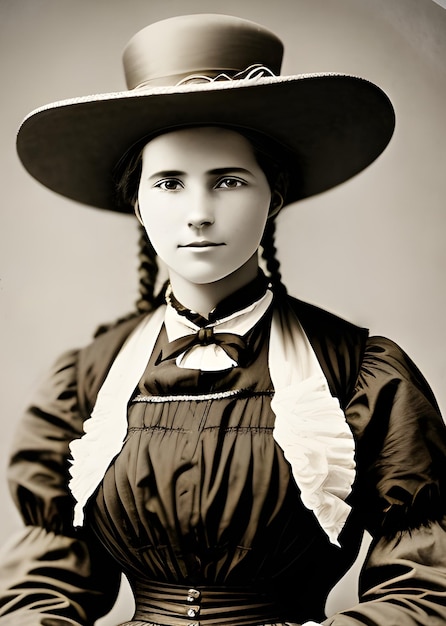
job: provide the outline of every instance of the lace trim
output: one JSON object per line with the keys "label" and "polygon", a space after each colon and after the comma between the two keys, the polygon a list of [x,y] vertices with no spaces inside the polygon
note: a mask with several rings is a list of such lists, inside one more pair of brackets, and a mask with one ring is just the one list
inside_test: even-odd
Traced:
{"label": "lace trim", "polygon": [[211,400],[217,400],[235,397],[262,397],[266,396],[271,397],[275,394],[273,390],[263,391],[252,391],[245,389],[237,389],[235,390],[231,390],[204,394],[192,395],[187,394],[183,395],[156,396],[152,396],[140,394],[133,399],[132,402],[143,403],[163,403],[170,402],[193,401],[199,402]]}

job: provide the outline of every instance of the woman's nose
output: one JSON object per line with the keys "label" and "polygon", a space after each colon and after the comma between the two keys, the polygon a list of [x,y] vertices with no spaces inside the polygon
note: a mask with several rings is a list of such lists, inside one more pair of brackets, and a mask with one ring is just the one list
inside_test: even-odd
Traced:
{"label": "woman's nose", "polygon": [[208,194],[197,194],[191,199],[192,203],[188,218],[188,227],[200,229],[206,226],[212,225],[215,221],[215,217],[213,209],[211,205],[211,201],[207,195]]}

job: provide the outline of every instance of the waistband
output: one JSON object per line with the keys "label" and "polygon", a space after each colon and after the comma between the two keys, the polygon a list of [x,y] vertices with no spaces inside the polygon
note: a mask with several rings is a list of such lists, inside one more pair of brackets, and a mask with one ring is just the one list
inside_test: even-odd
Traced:
{"label": "waistband", "polygon": [[133,620],[158,624],[162,626],[257,626],[261,624],[283,622],[280,618],[279,607],[272,594],[265,590],[241,587],[199,586],[194,587],[162,583],[151,581],[145,581],[134,584],[136,609]]}

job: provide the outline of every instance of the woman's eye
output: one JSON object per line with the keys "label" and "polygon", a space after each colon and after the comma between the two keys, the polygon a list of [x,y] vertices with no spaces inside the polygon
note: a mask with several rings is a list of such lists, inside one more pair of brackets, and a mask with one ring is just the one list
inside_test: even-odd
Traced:
{"label": "woman's eye", "polygon": [[159,181],[153,186],[156,188],[163,189],[161,190],[168,191],[175,191],[183,187],[180,181],[175,179],[165,179],[163,180]]}
{"label": "woman's eye", "polygon": [[216,188],[232,189],[240,187],[244,185],[244,181],[241,180],[237,178],[229,177],[227,177],[222,179],[217,183]]}

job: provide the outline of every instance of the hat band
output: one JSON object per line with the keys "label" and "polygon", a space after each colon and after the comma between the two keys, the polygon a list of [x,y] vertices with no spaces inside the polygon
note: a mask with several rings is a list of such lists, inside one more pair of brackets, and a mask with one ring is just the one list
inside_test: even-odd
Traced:
{"label": "hat band", "polygon": [[[223,81],[245,80],[243,79],[254,80],[266,77],[275,77],[276,75],[273,71],[266,66],[261,64],[252,64],[242,71],[236,70],[205,70],[203,74],[191,74],[181,77],[178,75],[171,77],[171,84],[176,79],[180,79],[173,84],[176,86],[193,83],[201,83]],[[142,89],[162,83],[166,85],[166,77],[161,78],[153,78],[142,82],[135,87],[135,89]]]}

